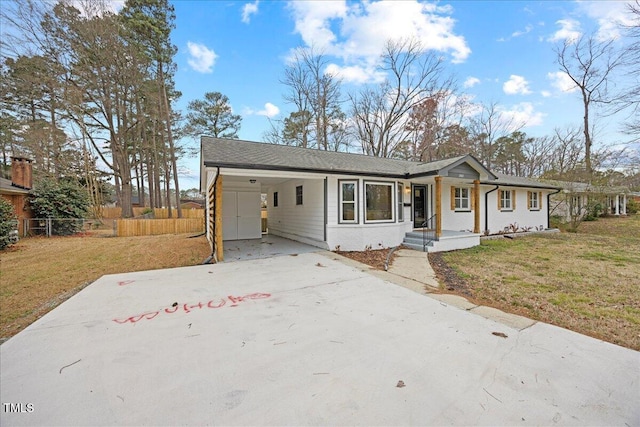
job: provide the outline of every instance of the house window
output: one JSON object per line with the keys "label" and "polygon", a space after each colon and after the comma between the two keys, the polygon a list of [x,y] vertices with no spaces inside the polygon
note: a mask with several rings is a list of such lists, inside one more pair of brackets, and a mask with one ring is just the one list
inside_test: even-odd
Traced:
{"label": "house window", "polygon": [[340,202],[339,211],[339,223],[358,223],[357,206],[357,181],[339,181]]}
{"label": "house window", "polygon": [[302,205],[303,203],[303,186],[296,186],[296,205]]}
{"label": "house window", "polygon": [[389,222],[393,221],[393,197],[394,183],[379,183],[365,183],[365,191],[366,195],[365,200],[365,207],[366,213],[365,220],[368,222]]}
{"label": "house window", "polygon": [[273,195],[273,207],[277,207],[278,205],[278,192],[274,192]]}
{"label": "house window", "polygon": [[515,209],[515,190],[500,190],[499,207],[500,210],[505,210],[507,211]]}
{"label": "house window", "polygon": [[540,201],[541,193],[535,192],[528,192],[528,201],[529,209],[532,210],[540,210]]}
{"label": "house window", "polygon": [[470,193],[471,193],[469,188],[456,187],[452,187],[453,203],[453,209],[457,211],[470,211]]}
{"label": "house window", "polygon": [[403,211],[404,210],[403,203],[403,190],[404,186],[401,182],[397,183],[397,217],[399,222],[403,222]]}

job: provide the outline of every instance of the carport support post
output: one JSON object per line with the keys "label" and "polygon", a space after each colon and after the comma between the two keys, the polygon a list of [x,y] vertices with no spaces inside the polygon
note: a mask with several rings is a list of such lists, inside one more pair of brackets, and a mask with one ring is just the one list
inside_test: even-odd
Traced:
{"label": "carport support post", "polygon": [[436,239],[440,237],[442,233],[442,176],[435,176],[435,181],[436,203],[436,232],[435,230]]}
{"label": "carport support post", "polygon": [[474,233],[480,233],[480,180],[474,180],[474,198],[473,203],[475,208],[474,213]]}
{"label": "carport support post", "polygon": [[218,261],[224,261],[223,250],[223,243],[222,220],[222,183],[223,177],[219,174],[215,182],[215,211],[214,215],[215,227],[215,234],[214,239],[215,243],[216,257]]}

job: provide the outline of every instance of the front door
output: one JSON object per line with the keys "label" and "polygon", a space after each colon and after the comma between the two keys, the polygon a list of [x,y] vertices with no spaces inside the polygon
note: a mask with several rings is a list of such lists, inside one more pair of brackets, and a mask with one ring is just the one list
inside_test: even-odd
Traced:
{"label": "front door", "polygon": [[419,185],[421,186],[413,186],[413,196],[414,228],[420,228],[427,218],[426,219],[427,211],[427,195],[426,186]]}

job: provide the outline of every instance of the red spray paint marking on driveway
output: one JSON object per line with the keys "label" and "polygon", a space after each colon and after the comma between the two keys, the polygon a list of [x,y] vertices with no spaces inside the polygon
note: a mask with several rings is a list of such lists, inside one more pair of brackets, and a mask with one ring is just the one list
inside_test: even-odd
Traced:
{"label": "red spray paint marking on driveway", "polygon": [[118,286],[122,286],[127,285],[131,283],[135,282],[135,280],[127,280],[125,281],[120,281],[118,282]]}
{"label": "red spray paint marking on driveway", "polygon": [[272,294],[264,293],[255,293],[242,296],[227,296],[227,298],[222,298],[218,300],[211,300],[207,302],[200,302],[193,304],[186,303],[181,305],[176,304],[170,307],[164,309],[131,316],[125,319],[113,319],[113,321],[120,324],[129,323],[135,323],[142,320],[152,320],[161,313],[172,314],[179,312],[190,313],[191,311],[203,309],[216,309],[226,306],[227,300],[231,302],[230,307],[237,307],[239,302],[244,302],[248,300],[262,299],[269,298]]}

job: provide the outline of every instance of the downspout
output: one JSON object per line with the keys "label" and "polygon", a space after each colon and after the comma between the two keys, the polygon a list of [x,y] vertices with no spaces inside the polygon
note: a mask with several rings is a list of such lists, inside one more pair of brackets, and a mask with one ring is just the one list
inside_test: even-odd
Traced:
{"label": "downspout", "polygon": [[220,167],[217,168],[216,176],[212,185],[214,189],[213,192],[213,207],[212,205],[213,213],[213,226],[212,233],[213,231],[212,241],[212,250],[211,255],[204,260],[201,264],[209,264],[212,260],[218,263],[216,252],[216,224],[215,217],[217,194],[217,181],[220,174]]}
{"label": "downspout", "polygon": [[550,227],[550,212],[551,214],[550,205],[550,197],[553,195],[557,194],[562,191],[562,189],[558,189],[558,190],[552,193],[549,193],[547,196],[547,229],[551,228]]}
{"label": "downspout", "polygon": [[328,215],[328,177],[325,177],[324,182],[324,242],[327,243],[327,237]]}
{"label": "downspout", "polygon": [[499,185],[496,185],[493,189],[485,193],[485,227],[484,231],[487,232],[489,231],[488,222],[488,195],[493,192],[497,190],[499,187]]}

